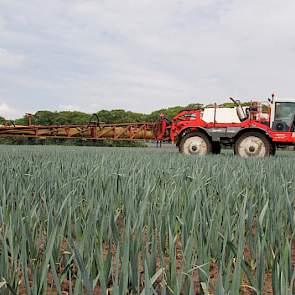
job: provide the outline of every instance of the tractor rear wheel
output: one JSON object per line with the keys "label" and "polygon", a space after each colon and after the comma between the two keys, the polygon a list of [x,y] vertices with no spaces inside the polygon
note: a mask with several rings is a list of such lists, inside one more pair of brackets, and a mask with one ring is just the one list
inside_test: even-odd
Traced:
{"label": "tractor rear wheel", "polygon": [[234,147],[234,152],[238,155],[245,158],[252,157],[267,157],[271,155],[272,153],[272,147],[271,143],[267,138],[267,137],[260,133],[256,132],[247,132],[240,136],[237,140]]}
{"label": "tractor rear wheel", "polygon": [[204,134],[200,132],[194,132],[186,135],[180,140],[179,147],[180,152],[186,155],[206,155],[211,153],[212,151],[212,144],[210,139]]}

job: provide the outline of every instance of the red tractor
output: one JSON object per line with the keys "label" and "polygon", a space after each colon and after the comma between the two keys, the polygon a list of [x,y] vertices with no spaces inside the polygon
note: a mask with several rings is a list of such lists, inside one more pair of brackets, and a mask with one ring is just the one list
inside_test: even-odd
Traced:
{"label": "red tractor", "polygon": [[267,105],[259,102],[253,102],[249,107],[242,107],[239,101],[230,98],[235,105],[235,108],[220,108],[215,105],[213,107],[195,110],[185,110],[181,112],[173,118],[170,124],[166,120],[162,119],[162,125],[161,132],[158,133],[157,139],[160,140],[166,137],[176,144],[181,152],[188,155],[196,155],[219,154],[222,146],[233,147],[234,153],[242,157],[264,157],[274,155],[278,146],[295,146],[295,99],[278,99],[273,96]]}

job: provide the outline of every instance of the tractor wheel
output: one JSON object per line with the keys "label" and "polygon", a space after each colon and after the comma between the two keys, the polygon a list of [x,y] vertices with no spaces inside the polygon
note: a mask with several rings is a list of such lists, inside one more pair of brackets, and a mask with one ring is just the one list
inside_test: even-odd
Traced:
{"label": "tractor wheel", "polygon": [[180,152],[186,155],[206,155],[211,153],[212,151],[212,144],[209,138],[204,134],[200,132],[194,132],[186,135],[180,140],[179,147]]}
{"label": "tractor wheel", "polygon": [[234,152],[238,155],[245,158],[250,157],[267,157],[271,155],[273,150],[272,147],[271,143],[267,138],[267,137],[260,133],[254,132],[247,132],[240,136],[237,140],[234,147]]}
{"label": "tractor wheel", "polygon": [[221,146],[219,142],[213,142],[212,145],[212,153],[215,154],[220,154],[221,152]]}

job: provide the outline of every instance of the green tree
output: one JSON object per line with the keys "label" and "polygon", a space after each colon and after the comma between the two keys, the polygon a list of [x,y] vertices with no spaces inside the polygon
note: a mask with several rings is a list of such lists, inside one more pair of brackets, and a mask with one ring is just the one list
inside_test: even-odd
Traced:
{"label": "green tree", "polygon": [[98,112],[97,113],[100,122],[109,123],[130,123],[141,122],[145,121],[146,117],[146,115],[145,114],[130,112],[132,111],[127,111],[120,109],[115,109],[117,110],[112,110],[110,111],[106,110],[102,110]]}
{"label": "green tree", "polygon": [[[100,123],[106,123],[115,124],[124,123],[149,122],[155,122],[160,118],[160,114],[164,114],[167,118],[171,119],[175,116],[181,111],[187,109],[199,109],[202,105],[198,103],[190,104],[186,106],[178,106],[160,109],[148,114],[126,111],[122,109],[108,110],[101,110],[96,113]],[[75,111],[69,111],[53,112],[45,110],[36,112],[33,116],[32,123],[38,125],[85,125],[92,121],[97,121],[97,119],[91,114]],[[24,117],[15,120],[15,124],[20,125],[28,125],[28,118],[24,116]],[[234,107],[234,103],[229,102],[218,106],[225,107]],[[243,106],[247,106],[251,103],[247,102],[242,104]]]}

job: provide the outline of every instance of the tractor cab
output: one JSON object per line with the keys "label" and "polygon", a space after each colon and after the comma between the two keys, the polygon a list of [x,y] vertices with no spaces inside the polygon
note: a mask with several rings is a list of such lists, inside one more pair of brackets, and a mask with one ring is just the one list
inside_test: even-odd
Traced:
{"label": "tractor cab", "polygon": [[271,127],[273,131],[284,132],[294,132],[295,126],[295,99],[274,98],[271,104]]}

